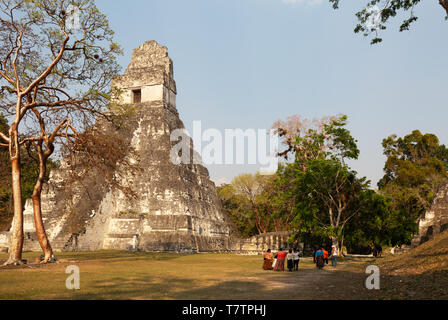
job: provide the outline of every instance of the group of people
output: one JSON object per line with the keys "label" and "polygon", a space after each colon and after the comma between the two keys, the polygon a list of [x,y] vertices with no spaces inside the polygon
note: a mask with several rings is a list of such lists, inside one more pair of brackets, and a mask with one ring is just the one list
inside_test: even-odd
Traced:
{"label": "group of people", "polygon": [[285,259],[286,261],[289,272],[298,271],[299,264],[300,258],[300,253],[298,249],[289,249],[288,253],[284,252],[282,248],[274,256],[270,249],[268,249],[264,256],[263,268],[264,270],[285,271]]}
{"label": "group of people", "polygon": [[329,258],[331,258],[331,263],[333,268],[337,266],[337,258],[339,253],[336,245],[332,245],[331,252],[329,253],[323,246],[319,249],[313,251],[313,260],[316,265],[317,268],[320,269],[324,268],[325,265],[329,263]]}
{"label": "group of people", "polygon": [[[298,271],[299,263],[301,254],[298,249],[289,249],[289,252],[285,252],[282,248],[274,255],[269,248],[264,255],[263,270],[285,271],[285,260],[287,264],[287,268],[290,272],[294,271]],[[338,249],[336,245],[332,245],[330,252],[326,250],[323,246],[318,249],[313,250],[313,260],[317,268],[322,269],[325,265],[329,263],[329,259],[331,258],[331,265],[336,268],[337,264],[338,253],[339,255]]]}

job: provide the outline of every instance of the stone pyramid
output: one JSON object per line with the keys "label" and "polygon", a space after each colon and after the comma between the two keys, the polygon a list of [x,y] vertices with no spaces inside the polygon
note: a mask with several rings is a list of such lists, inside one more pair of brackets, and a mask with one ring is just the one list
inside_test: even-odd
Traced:
{"label": "stone pyramid", "polygon": [[[185,128],[176,109],[176,86],[173,75],[173,63],[169,57],[167,48],[150,40],[133,51],[132,60],[124,75],[115,78],[111,86],[119,90],[120,94],[113,97],[113,101],[133,110],[126,124],[126,131],[123,135],[133,150],[132,159],[137,159],[138,173],[130,173],[121,180],[135,193],[135,198],[129,198],[119,189],[107,184],[100,174],[86,174],[75,184],[68,186],[66,177],[72,168],[65,163],[57,170],[53,171],[42,198],[43,217],[54,251],[86,251],[103,249],[190,252],[217,251],[229,250],[230,237],[233,227],[228,217],[223,211],[213,183],[206,168],[199,164],[174,164],[171,160],[170,151],[175,143],[170,140],[171,131]],[[35,234],[31,207],[28,200],[25,211],[25,250],[40,250]],[[111,130],[108,126],[99,124],[102,130]],[[116,168],[122,172],[127,168]]]}

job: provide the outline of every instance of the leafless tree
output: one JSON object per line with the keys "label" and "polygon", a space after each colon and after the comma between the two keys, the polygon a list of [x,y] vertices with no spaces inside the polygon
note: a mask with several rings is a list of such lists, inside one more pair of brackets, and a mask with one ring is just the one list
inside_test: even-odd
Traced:
{"label": "leafless tree", "polygon": [[42,0],[29,1],[21,0],[0,0],[0,109],[8,118],[10,125],[8,134],[0,134],[0,145],[8,147],[12,170],[12,184],[14,203],[14,218],[8,264],[21,264],[23,241],[23,210],[21,192],[21,168],[20,153],[21,147],[35,143],[40,165],[40,174],[33,193],[34,218],[39,242],[44,252],[46,261],[52,257],[51,246],[48,241],[42,221],[40,199],[47,160],[53,153],[58,139],[78,139],[79,132],[83,132],[94,123],[98,116],[107,117],[107,108],[110,98],[110,79],[119,72],[119,67],[115,57],[122,52],[120,48],[113,40],[113,33],[106,18],[96,7],[93,0],[62,0],[58,1]]}

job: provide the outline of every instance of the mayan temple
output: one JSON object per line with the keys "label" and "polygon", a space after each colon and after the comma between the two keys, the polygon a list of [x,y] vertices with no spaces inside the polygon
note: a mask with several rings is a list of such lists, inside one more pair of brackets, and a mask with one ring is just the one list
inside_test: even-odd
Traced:
{"label": "mayan temple", "polygon": [[414,238],[412,242],[412,246],[415,247],[420,245],[426,242],[432,238],[436,235],[448,229],[448,180],[439,186],[438,191],[435,196],[431,207],[424,215],[419,222],[419,229],[418,233]]}
{"label": "mayan temple", "polygon": [[[223,212],[214,184],[210,179],[208,171],[204,166],[196,164],[174,164],[170,157],[170,151],[175,143],[169,139],[174,130],[184,128],[176,107],[176,84],[173,77],[173,64],[168,55],[167,48],[159,45],[154,41],[148,41],[133,51],[132,60],[124,74],[114,79],[111,86],[121,92],[111,100],[133,110],[127,121],[124,137],[133,150],[131,161],[135,158],[139,168],[137,173],[129,172],[129,176],[122,182],[130,188],[136,196],[129,199],[120,189],[107,185],[100,174],[85,175],[74,185],[68,186],[66,177],[71,168],[66,162],[57,170],[53,171],[42,198],[44,223],[55,251],[67,250],[86,251],[105,249],[188,252],[220,251],[229,249],[232,224]],[[32,209],[28,200],[25,210],[25,250],[41,251],[35,235]],[[100,123],[101,130],[111,130],[108,126]],[[127,168],[116,168],[123,171]]]}

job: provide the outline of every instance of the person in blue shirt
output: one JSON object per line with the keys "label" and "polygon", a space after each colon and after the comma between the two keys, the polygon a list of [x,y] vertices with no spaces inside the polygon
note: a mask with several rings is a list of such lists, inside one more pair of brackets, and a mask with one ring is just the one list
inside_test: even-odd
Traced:
{"label": "person in blue shirt", "polygon": [[324,255],[323,248],[322,248],[315,252],[316,258],[316,267],[320,269],[322,269],[324,266]]}

